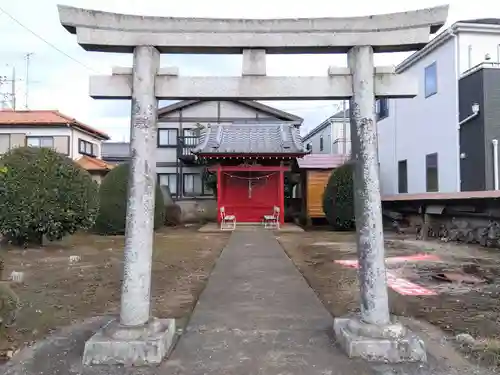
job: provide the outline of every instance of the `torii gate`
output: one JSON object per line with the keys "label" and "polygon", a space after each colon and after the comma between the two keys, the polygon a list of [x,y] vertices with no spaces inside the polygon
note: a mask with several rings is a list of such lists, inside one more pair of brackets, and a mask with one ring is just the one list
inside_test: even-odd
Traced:
{"label": "torii gate", "polygon": [[[59,6],[60,21],[69,32],[77,35],[77,41],[87,51],[134,53],[133,68],[115,68],[111,76],[95,76],[90,78],[90,95],[95,98],[112,99],[132,99],[131,130],[131,145],[132,159],[127,217],[124,275],[121,300],[120,321],[111,323],[85,343],[84,364],[124,363],[137,365],[160,362],[170,347],[175,330],[173,320],[153,320],[150,316],[150,294],[153,229],[157,103],[158,99],[233,99],[256,100],[351,99],[351,127],[353,155],[355,162],[354,187],[360,286],[361,292],[361,316],[357,318],[337,318],[334,325],[337,339],[350,356],[359,356],[369,359],[395,361],[427,360],[422,341],[391,320],[389,312],[384,259],[384,248],[375,128],[375,98],[411,98],[417,94],[417,79],[403,75],[395,75],[393,68],[374,68],[374,52],[413,51],[424,47],[431,36],[446,22],[448,6],[367,17],[300,19],[210,19],[147,17],[119,14]],[[242,77],[180,77],[177,68],[159,68],[160,53],[243,54]],[[266,54],[348,53],[348,68],[331,67],[324,77],[266,77]]]}

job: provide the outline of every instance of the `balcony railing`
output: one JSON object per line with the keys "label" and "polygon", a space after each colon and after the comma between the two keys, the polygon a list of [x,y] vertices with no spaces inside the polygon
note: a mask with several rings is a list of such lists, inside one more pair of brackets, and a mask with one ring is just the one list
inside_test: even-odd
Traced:
{"label": "balcony railing", "polygon": [[179,136],[177,144],[177,154],[178,158],[184,161],[189,161],[191,162],[195,160],[195,155],[192,154],[191,151],[194,148],[199,144],[199,136]]}

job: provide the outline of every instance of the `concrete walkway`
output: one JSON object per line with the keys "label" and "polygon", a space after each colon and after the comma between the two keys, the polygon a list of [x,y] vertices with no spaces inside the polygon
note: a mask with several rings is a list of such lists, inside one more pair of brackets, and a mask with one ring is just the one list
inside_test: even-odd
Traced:
{"label": "concrete walkway", "polygon": [[215,375],[231,374],[252,375],[305,374],[312,375],[373,374],[364,362],[349,359],[334,346],[331,336],[333,321],[329,314],[270,232],[257,229],[253,231],[234,231],[222,254],[196,307],[187,329],[170,358],[162,367],[166,374]]}

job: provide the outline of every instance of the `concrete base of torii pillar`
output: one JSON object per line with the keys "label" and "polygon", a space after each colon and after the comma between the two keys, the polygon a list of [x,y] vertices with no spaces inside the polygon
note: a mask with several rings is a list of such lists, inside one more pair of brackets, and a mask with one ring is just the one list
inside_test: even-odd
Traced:
{"label": "concrete base of torii pillar", "polygon": [[352,161],[354,165],[354,199],[356,223],[361,305],[361,313],[358,317],[336,318],[334,324],[334,330],[339,344],[347,353],[349,357],[360,357],[368,360],[390,362],[426,361],[426,352],[423,341],[407,330],[400,324],[391,320],[389,311],[385,264],[383,229],[378,166],[377,136],[374,103],[375,99],[373,49],[369,46],[352,47],[348,54],[348,61],[352,76],[353,96],[351,100],[351,119]]}
{"label": "concrete base of torii pillar", "polygon": [[354,358],[358,357],[366,360],[391,363],[414,362],[425,362],[428,358],[423,340],[418,336],[405,328],[402,324],[395,322],[384,326],[380,326],[369,324],[362,322],[361,317],[354,317],[336,318],[334,322],[334,328],[335,336],[339,345],[346,353],[349,357]]}
{"label": "concrete base of torii pillar", "polygon": [[173,345],[175,337],[176,328],[174,319],[153,319],[141,327],[127,327],[122,325],[116,320],[112,321],[93,336],[86,342],[82,361],[84,365],[118,365],[135,366],[152,365],[161,363]]}

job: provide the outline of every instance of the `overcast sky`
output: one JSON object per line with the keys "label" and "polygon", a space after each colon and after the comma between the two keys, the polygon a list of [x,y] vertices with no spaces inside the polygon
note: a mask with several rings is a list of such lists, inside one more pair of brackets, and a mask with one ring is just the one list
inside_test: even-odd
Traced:
{"label": "overcast sky", "polygon": [[[26,53],[32,53],[30,59],[28,104],[30,109],[55,109],[109,133],[114,141],[129,140],[129,101],[92,100],[88,95],[88,79],[91,74],[110,74],[112,66],[131,66],[132,54],[110,54],[86,52],[76,42],[76,37],[64,30],[58,19],[57,4],[64,4],[84,8],[143,15],[199,17],[258,18],[320,17],[358,16],[416,9],[444,4],[444,0],[351,0],[347,1],[319,0],[296,1],[268,0],[237,1],[233,0],[186,0],[178,1],[156,0],[0,0],[0,8],[26,27],[21,26],[0,10],[0,75],[11,75],[12,66],[16,68],[17,82],[17,109],[24,109],[26,92]],[[241,56],[162,55],[162,65],[177,65],[181,75],[239,75],[241,70]],[[310,56],[268,56],[267,63],[268,75],[325,75],[329,65],[346,66],[346,55],[314,55]],[[280,109],[287,110],[304,118],[303,131],[310,130],[334,112],[339,103],[331,101],[282,101],[269,103]],[[448,25],[460,19],[487,17],[500,18],[500,2],[485,0],[450,0],[450,11]],[[408,54],[384,54],[375,56],[376,65],[396,65]],[[4,83],[0,92],[9,91]]]}

